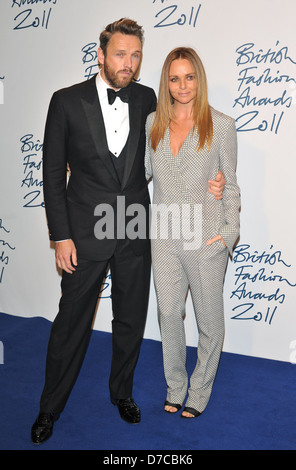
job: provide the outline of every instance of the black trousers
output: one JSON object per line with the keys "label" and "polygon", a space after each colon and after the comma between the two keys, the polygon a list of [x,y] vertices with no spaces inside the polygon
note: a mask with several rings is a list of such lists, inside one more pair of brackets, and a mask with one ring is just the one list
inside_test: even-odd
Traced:
{"label": "black trousers", "polygon": [[139,354],[145,326],[149,297],[151,262],[150,250],[146,251],[142,256],[137,256],[133,253],[128,240],[118,240],[114,254],[109,260],[101,261],[92,261],[78,258],[78,265],[74,274],[69,274],[63,271],[61,286],[62,294],[59,306],[59,311],[52,325],[47,354],[45,383],[40,402],[40,411],[59,413],[63,410],[79,373],[89,342],[96,307],[101,284],[105,276],[108,265],[110,266],[112,285],[111,289],[113,314],[112,329],[112,360],[109,381],[110,397],[116,399],[132,397],[133,377]]}

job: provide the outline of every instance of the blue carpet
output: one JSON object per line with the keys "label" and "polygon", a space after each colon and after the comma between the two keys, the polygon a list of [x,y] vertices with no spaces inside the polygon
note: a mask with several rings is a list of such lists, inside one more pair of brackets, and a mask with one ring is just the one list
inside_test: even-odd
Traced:
{"label": "blue carpet", "polygon": [[[0,364],[0,450],[78,450],[131,451],[143,450],[147,451],[246,450],[291,450],[296,448],[296,416],[295,407],[296,385],[295,377],[296,366],[288,363],[226,353],[223,352],[210,403],[203,415],[193,420],[180,419],[180,413],[172,416],[163,411],[165,396],[165,384],[163,376],[161,346],[158,341],[144,340],[136,372],[134,384],[134,398],[141,408],[143,421],[138,425],[129,425],[120,419],[118,411],[109,401],[108,383],[111,355],[111,334],[94,331],[80,375],[64,411],[54,428],[53,436],[41,446],[34,446],[30,440],[30,428],[38,413],[39,399],[43,384],[45,358],[51,323],[43,318],[24,318],[0,314],[0,339],[4,347],[4,364]],[[195,363],[196,349],[188,347],[188,370],[191,371]]]}

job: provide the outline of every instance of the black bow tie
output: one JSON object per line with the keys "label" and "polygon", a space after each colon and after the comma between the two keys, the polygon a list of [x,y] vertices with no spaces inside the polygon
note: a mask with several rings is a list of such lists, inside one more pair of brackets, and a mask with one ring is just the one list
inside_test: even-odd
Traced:
{"label": "black bow tie", "polygon": [[115,90],[108,88],[107,90],[108,96],[108,100],[110,105],[113,104],[117,96],[118,97],[122,100],[122,101],[126,103],[129,101],[130,93],[130,89],[128,88],[122,88],[118,91],[116,92]]}

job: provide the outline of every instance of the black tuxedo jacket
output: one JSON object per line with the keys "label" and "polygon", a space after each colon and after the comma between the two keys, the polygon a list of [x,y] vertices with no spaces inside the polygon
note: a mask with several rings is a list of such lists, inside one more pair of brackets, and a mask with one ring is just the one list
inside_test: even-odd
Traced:
{"label": "black tuxedo jacket", "polygon": [[[116,222],[118,196],[125,196],[125,206],[136,203],[144,206],[148,214],[150,200],[145,175],[144,163],[145,143],[145,124],[148,114],[156,109],[156,97],[153,89],[131,82],[131,96],[129,104],[130,132],[128,143],[124,174],[120,183],[109,153],[104,124],[94,76],[92,79],[58,91],[54,93],[50,103],[45,130],[43,156],[43,176],[44,198],[50,236],[51,240],[60,240],[72,238],[76,246],[79,258],[102,260],[110,258],[115,248],[117,231]],[[113,207],[115,219],[115,238],[99,239],[95,237],[94,227],[99,218],[95,216],[95,208],[100,204],[109,204]],[[142,239],[137,238],[130,241],[136,254],[140,254],[149,248],[149,236]],[[70,176],[67,184],[67,164],[70,169]]]}

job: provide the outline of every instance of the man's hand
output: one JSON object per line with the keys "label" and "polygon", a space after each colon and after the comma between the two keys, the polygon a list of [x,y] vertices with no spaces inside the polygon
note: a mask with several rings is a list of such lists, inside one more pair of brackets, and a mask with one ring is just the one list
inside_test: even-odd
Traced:
{"label": "man's hand", "polygon": [[227,247],[224,240],[221,235],[218,235],[214,237],[206,242],[207,247],[208,246],[220,240],[224,245],[226,247]]}
{"label": "man's hand", "polygon": [[65,271],[70,274],[75,270],[75,266],[77,266],[77,255],[75,246],[73,240],[69,239],[64,241],[56,242],[55,245],[55,253],[57,266]]}
{"label": "man's hand", "polygon": [[208,181],[209,185],[209,192],[214,195],[216,200],[221,200],[223,197],[223,192],[225,188],[225,180],[224,175],[220,169],[215,180],[210,180]]}

